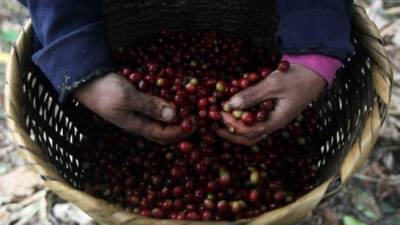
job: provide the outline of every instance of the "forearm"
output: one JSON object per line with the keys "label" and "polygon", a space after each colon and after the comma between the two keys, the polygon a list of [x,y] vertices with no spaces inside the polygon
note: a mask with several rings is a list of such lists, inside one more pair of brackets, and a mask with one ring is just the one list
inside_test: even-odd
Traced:
{"label": "forearm", "polygon": [[102,2],[95,0],[77,0],[65,1],[43,0],[27,0],[21,2],[29,9],[32,19],[33,27],[36,37],[40,43],[41,47],[35,51],[32,58],[34,63],[41,69],[51,82],[58,92],[61,100],[80,85],[89,80],[113,70],[114,66],[109,45],[107,36],[104,25],[104,19],[102,13]]}
{"label": "forearm", "polygon": [[280,20],[277,36],[277,41],[284,54],[283,59],[295,64],[300,64],[312,70],[325,79],[328,84],[332,83],[336,71],[341,67],[344,60],[352,54],[353,50],[351,41],[350,18],[353,0],[339,0],[335,1],[325,0],[314,0],[310,1],[298,0],[278,0],[277,5],[278,13]]}

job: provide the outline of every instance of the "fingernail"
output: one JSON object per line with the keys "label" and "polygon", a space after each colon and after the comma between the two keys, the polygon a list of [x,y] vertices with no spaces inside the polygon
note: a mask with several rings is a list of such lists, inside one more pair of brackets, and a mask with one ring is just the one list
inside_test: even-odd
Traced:
{"label": "fingernail", "polygon": [[164,120],[168,120],[169,121],[173,119],[174,115],[174,111],[168,107],[163,107],[161,111],[161,116]]}
{"label": "fingernail", "polygon": [[233,108],[238,108],[242,105],[243,101],[244,100],[240,97],[234,97],[229,101],[229,105]]}
{"label": "fingernail", "polygon": [[262,139],[267,139],[268,135],[267,134],[263,134],[262,137]]}
{"label": "fingernail", "polygon": [[232,127],[229,127],[228,131],[231,133],[234,133],[235,131],[236,130]]}

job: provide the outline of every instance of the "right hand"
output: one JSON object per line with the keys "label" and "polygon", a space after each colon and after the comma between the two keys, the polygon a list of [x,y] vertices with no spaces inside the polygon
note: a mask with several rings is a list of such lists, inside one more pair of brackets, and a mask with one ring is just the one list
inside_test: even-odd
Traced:
{"label": "right hand", "polygon": [[158,97],[152,96],[148,94],[140,92],[125,78],[115,73],[110,73],[103,77],[95,79],[79,88],[73,93],[74,97],[91,110],[104,118],[110,122],[126,130],[131,133],[144,137],[160,144],[165,144],[180,140],[190,134],[182,131],[179,125],[166,125],[166,123],[174,122],[176,118],[176,113],[175,106]]}
{"label": "right hand", "polygon": [[277,70],[257,84],[243,90],[231,98],[228,102],[232,109],[239,109],[243,110],[260,103],[268,99],[276,99],[275,109],[270,114],[268,120],[248,126],[237,120],[230,114],[226,113],[222,113],[224,123],[226,127],[216,132],[223,138],[239,144],[251,146],[262,140],[268,135],[275,131],[284,127],[299,115],[309,104],[313,100],[323,91],[327,83],[324,78],[312,70],[297,64],[292,64],[287,72],[283,73]]}

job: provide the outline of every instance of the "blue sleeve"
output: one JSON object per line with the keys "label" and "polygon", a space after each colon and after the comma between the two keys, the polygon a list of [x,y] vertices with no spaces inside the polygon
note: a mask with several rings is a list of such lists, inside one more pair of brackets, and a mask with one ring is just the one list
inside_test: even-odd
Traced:
{"label": "blue sleeve", "polygon": [[277,41],[283,52],[291,54],[315,53],[329,56],[344,60],[352,53],[353,49],[351,41],[351,28],[350,21],[353,0],[277,0],[277,5],[278,15],[280,19],[277,35]]}
{"label": "blue sleeve", "polygon": [[58,92],[61,101],[77,87],[89,80],[114,70],[114,65],[105,27],[102,9],[102,1],[98,0],[21,0],[21,3],[25,5],[29,10],[32,20],[35,37],[40,44],[40,47],[36,49],[32,57],[33,62],[43,71]]}

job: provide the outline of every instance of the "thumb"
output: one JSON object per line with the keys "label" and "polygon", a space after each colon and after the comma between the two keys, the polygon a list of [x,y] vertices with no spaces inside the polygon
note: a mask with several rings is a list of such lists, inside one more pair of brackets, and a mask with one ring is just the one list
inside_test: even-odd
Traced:
{"label": "thumb", "polygon": [[132,95],[129,100],[130,107],[135,111],[139,112],[152,118],[160,121],[169,122],[173,122],[176,117],[176,110],[174,105],[165,101],[161,98],[144,93],[136,91]]}
{"label": "thumb", "polygon": [[274,98],[272,89],[269,87],[274,87],[271,85],[271,81],[267,78],[260,82],[243,90],[232,97],[227,102],[231,108],[236,109],[244,109],[258,104],[267,99]]}

